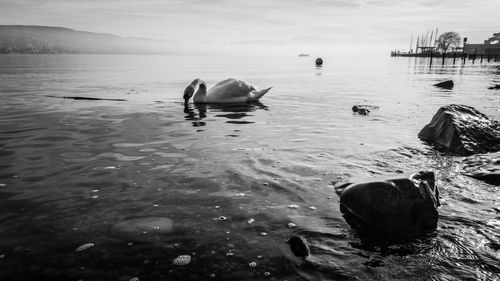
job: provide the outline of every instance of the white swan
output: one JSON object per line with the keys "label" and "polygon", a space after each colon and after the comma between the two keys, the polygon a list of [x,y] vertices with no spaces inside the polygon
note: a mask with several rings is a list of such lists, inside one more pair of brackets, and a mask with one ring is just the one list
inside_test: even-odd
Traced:
{"label": "white swan", "polygon": [[253,86],[244,81],[231,78],[221,81],[207,91],[206,82],[198,78],[193,81],[192,83],[187,86],[184,92],[184,97],[185,103],[186,105],[192,96],[195,103],[239,103],[256,102],[269,91],[272,87],[262,90],[258,90]]}

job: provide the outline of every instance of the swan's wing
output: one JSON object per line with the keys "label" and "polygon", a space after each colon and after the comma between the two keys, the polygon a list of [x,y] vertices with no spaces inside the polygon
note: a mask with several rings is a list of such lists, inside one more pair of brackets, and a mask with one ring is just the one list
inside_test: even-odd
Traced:
{"label": "swan's wing", "polygon": [[249,97],[251,92],[256,90],[254,87],[246,82],[241,80],[237,80],[233,78],[229,78],[218,83],[209,90],[207,96],[207,100],[213,102],[245,102]]}

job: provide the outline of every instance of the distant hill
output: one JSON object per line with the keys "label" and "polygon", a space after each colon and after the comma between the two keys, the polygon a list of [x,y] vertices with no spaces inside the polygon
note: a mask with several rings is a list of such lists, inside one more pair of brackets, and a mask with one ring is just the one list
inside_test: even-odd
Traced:
{"label": "distant hill", "polygon": [[60,27],[38,26],[8,25],[0,25],[0,54],[12,53],[35,54],[96,54],[170,54],[174,53],[172,46],[177,43],[174,41],[153,40],[140,38],[125,38],[109,34],[95,33],[83,31],[77,31],[72,29]]}

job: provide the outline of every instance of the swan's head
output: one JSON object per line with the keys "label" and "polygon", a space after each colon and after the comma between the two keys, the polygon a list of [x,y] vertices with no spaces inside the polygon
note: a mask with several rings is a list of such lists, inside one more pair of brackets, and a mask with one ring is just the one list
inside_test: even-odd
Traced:
{"label": "swan's head", "polygon": [[189,100],[194,94],[194,92],[195,90],[193,85],[188,85],[185,90],[184,93],[183,97],[185,102],[185,106],[187,104]]}

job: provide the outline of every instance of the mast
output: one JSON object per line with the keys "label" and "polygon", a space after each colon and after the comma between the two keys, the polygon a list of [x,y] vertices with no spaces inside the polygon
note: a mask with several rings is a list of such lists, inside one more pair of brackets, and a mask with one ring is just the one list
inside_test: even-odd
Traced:
{"label": "mast", "polygon": [[410,45],[409,52],[411,52],[413,43],[413,33],[411,36]]}
{"label": "mast", "polygon": [[434,47],[436,47],[437,38],[438,32],[438,28],[436,28],[435,38],[434,43]]}
{"label": "mast", "polygon": [[432,41],[434,34],[434,29],[431,33],[430,40],[428,45],[429,47],[433,47],[433,41]]}
{"label": "mast", "polygon": [[416,47],[416,52],[414,53],[418,53],[418,50],[420,39],[419,35],[417,38]]}

